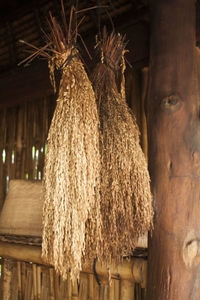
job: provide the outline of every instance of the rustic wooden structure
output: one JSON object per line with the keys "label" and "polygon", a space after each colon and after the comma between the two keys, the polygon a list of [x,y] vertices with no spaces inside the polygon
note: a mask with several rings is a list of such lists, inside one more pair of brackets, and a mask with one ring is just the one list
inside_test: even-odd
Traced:
{"label": "rustic wooden structure", "polygon": [[[54,300],[83,300],[90,299],[99,300],[103,299],[107,300],[118,300],[141,299],[144,295],[144,289],[139,288],[139,284],[135,284],[127,277],[120,279],[118,273],[114,274],[112,277],[110,286],[106,275],[107,271],[105,270],[100,274],[99,279],[101,283],[101,291],[100,287],[91,271],[83,272],[81,274],[80,283],[72,285],[71,281],[62,281],[56,273],[54,269],[46,266],[33,263],[32,264],[24,262],[17,261],[10,259],[4,259],[3,279],[2,283],[5,292],[6,290],[6,296],[3,296],[2,300],[9,299],[17,299],[34,300],[36,299],[45,300],[49,299]],[[133,270],[137,280],[144,269],[135,264]],[[125,274],[127,273],[126,267],[124,268]]]}
{"label": "rustic wooden structure", "polygon": [[[155,229],[149,241],[147,300],[170,299],[200,299],[199,266],[199,154],[199,78],[200,56],[195,45],[195,0],[150,1],[150,17],[146,0],[135,1],[115,0],[114,7],[110,11],[112,18],[117,18],[121,33],[127,33],[128,47],[131,51],[128,58],[135,68],[127,73],[127,100],[133,109],[142,132],[141,142],[147,157],[147,135],[144,109],[148,110],[149,158],[155,205]],[[24,39],[39,46],[42,42],[40,38],[40,26],[44,24],[44,17],[50,9],[57,13],[59,8],[53,5],[54,1],[44,0],[40,1],[31,1],[31,6],[12,12],[0,10],[1,19],[0,38],[0,144],[0,207],[2,207],[10,179],[16,178],[41,180],[46,138],[55,104],[55,98],[49,82],[47,63],[39,62],[27,68],[17,67],[17,63],[24,58],[18,39]],[[2,276],[0,282],[0,296],[9,299],[80,299],[99,299],[99,286],[91,265],[81,275],[78,296],[76,287],[72,287],[70,282],[61,282],[51,267],[45,266],[41,260],[41,247],[32,245],[21,239],[21,244],[16,244],[16,238],[1,237],[0,246],[0,256],[5,257],[2,261]],[[140,274],[145,274],[146,262],[146,251],[138,251],[136,259],[118,270],[112,269],[112,284],[110,289],[105,269],[96,264],[96,272],[101,280],[101,299],[111,300],[130,299],[140,300],[145,298],[145,276],[141,277]],[[97,18],[88,13],[86,22],[81,33],[88,46],[94,43],[87,36],[88,31],[93,32]],[[196,4],[197,25],[196,36],[198,46],[200,38],[200,0]],[[150,60],[148,60],[149,45],[149,18],[151,23]],[[146,104],[148,79],[148,61],[150,65],[148,104]],[[101,16],[103,21],[110,23],[106,14],[103,10]],[[136,274],[133,265],[139,270]],[[39,6],[34,4],[40,2]]]}
{"label": "rustic wooden structure", "polygon": [[[3,131],[1,132],[4,139],[1,140],[1,150],[3,154],[0,164],[1,176],[1,181],[5,184],[1,186],[2,200],[5,199],[6,192],[9,188],[8,182],[11,179],[18,178],[36,180],[41,180],[42,174],[46,136],[54,107],[56,101],[51,97],[44,97],[44,99],[33,100],[17,106],[7,108],[3,108],[0,112],[4,117],[1,119]],[[38,285],[39,293],[42,299],[47,299],[51,296],[49,299],[64,299],[62,295],[68,293],[73,297],[73,291],[67,282],[61,284],[60,279],[57,287],[55,273],[51,267],[45,265],[41,258],[41,239],[31,239],[27,237],[12,235],[6,235],[1,232],[0,239],[0,256],[4,258],[2,266],[1,293],[2,297],[5,296],[6,290],[11,293],[10,300],[18,294],[28,299],[32,299],[35,294],[35,269],[40,271],[41,282]],[[144,240],[139,242],[141,248],[135,252],[136,259],[126,263],[117,269],[111,269],[113,285],[109,288],[107,270],[97,263],[95,267],[96,273],[100,279],[101,285],[101,296],[105,299],[129,299],[134,297],[139,300],[144,299],[146,282],[146,250],[146,241]],[[99,295],[99,286],[94,273],[93,267],[91,264],[81,275],[81,279],[79,289],[79,299],[98,299]],[[127,83],[127,90],[129,101],[133,107],[140,107],[141,92],[140,88],[141,82],[141,76],[140,71],[130,72],[129,79]],[[140,109],[136,109],[138,122],[141,123],[140,119],[142,115]],[[135,94],[131,86],[135,86]],[[56,297],[56,292],[61,298]],[[17,144],[22,146],[17,148]]]}
{"label": "rustic wooden structure", "polygon": [[[134,254],[136,258],[116,268],[111,268],[112,286],[109,286],[107,270],[97,263],[93,266],[89,266],[82,272],[77,295],[77,287],[72,287],[70,281],[62,282],[51,266],[45,266],[41,258],[41,252],[40,241],[31,240],[26,237],[17,238],[16,236],[0,235],[0,254],[3,258],[0,296],[4,299],[54,299],[58,300],[65,299],[77,299],[81,300],[92,299],[118,300],[127,299],[134,299],[139,300],[144,299],[146,282],[146,249],[146,240],[143,245],[143,249],[137,250]],[[1,208],[8,190],[10,179],[19,179],[40,180],[42,176],[46,139],[48,130],[55,104],[55,99],[49,80],[47,65],[43,62],[35,63],[32,67],[15,69],[12,74],[4,71],[10,68],[14,61],[9,58],[6,66],[2,66],[0,84],[0,100],[1,128],[0,149],[2,156],[0,163],[1,184],[0,189]],[[140,69],[134,69],[134,72],[128,70],[127,83],[127,89],[128,101],[136,114],[139,125],[142,129],[142,109],[141,104],[142,78]],[[143,33],[140,37],[136,35],[138,39],[137,45],[147,44],[145,23],[139,19],[136,23],[132,21],[123,29],[131,34],[133,30],[137,32],[139,27]],[[129,59],[130,62],[143,66],[147,56],[147,47],[138,47],[144,50],[135,52]],[[130,8],[130,4],[124,7],[126,13]],[[39,33],[36,29],[36,35],[39,40]],[[28,22],[25,15],[24,23]],[[23,31],[23,26],[18,29]],[[16,62],[22,58],[18,57]],[[20,25],[21,21],[15,24]],[[101,284],[101,289],[97,281]],[[89,44],[86,38],[85,42]]]}
{"label": "rustic wooden structure", "polygon": [[155,209],[155,228],[149,240],[148,273],[148,284],[147,299],[155,300],[168,299],[180,299],[184,300],[200,298],[199,240],[200,236],[200,227],[199,214],[200,208],[199,195],[199,176],[200,168],[199,164],[200,152],[199,136],[200,132],[199,121],[199,76],[197,50],[195,46],[195,1],[188,0],[164,1],[155,0],[150,2],[151,12],[150,86],[149,84],[148,107],[149,142],[149,158]]}

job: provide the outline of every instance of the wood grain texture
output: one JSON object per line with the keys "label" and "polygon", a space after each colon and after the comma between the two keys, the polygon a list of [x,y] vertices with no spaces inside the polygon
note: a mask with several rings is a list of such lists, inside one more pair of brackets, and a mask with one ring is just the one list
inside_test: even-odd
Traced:
{"label": "wood grain texture", "polygon": [[200,187],[200,133],[199,110],[199,93],[196,50],[195,45],[195,0],[173,0],[167,1],[154,0],[150,1],[151,9],[151,40],[150,63],[150,79],[148,101],[149,154],[149,162],[155,210],[155,225],[153,233],[149,240],[149,254],[147,299],[156,300],[168,299],[195,300],[200,299],[200,278],[199,255],[200,227],[199,217],[200,205]]}

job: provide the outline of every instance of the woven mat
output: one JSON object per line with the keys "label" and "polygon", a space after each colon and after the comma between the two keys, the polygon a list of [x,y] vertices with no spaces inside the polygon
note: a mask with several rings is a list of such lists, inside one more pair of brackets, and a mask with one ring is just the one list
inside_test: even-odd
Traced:
{"label": "woven mat", "polygon": [[6,198],[4,204],[3,208],[0,215],[0,235],[17,235],[24,236],[41,237],[42,233],[42,207],[43,203],[42,198],[42,186],[41,182],[34,181],[20,180],[11,180],[9,184],[9,190]]}

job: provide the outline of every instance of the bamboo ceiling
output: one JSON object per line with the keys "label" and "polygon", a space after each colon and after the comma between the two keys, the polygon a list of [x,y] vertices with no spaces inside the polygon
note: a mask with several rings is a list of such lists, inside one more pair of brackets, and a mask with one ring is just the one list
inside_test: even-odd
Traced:
{"label": "bamboo ceiling", "polygon": [[[46,19],[50,10],[55,16],[59,17],[60,11],[60,0],[52,1],[54,0],[43,0],[39,1],[33,1],[26,5],[14,10],[12,9],[6,11],[7,14],[3,17],[1,16],[0,27],[0,74],[8,70],[15,68],[20,61],[25,57],[27,57],[27,53],[24,52],[24,45],[18,42],[20,40],[24,40],[37,46],[41,46],[43,42],[41,33],[42,29],[46,30]],[[83,37],[89,35],[86,33],[90,32],[90,36],[94,36],[98,31],[99,24],[97,23],[98,17],[101,21],[101,25],[107,23],[107,25],[112,27],[112,20],[116,28],[126,26],[138,20],[138,16],[144,19],[144,14],[146,11],[146,0],[135,1],[123,0],[116,0],[112,1],[108,0],[97,1],[91,0],[89,1],[79,1],[78,10],[94,6],[99,3],[103,7],[99,10],[95,9],[85,12],[86,17],[83,23],[79,29],[80,33]],[[77,1],[64,1],[67,14],[69,13],[69,9],[72,3],[77,3]],[[80,13],[78,18],[82,18],[83,14]],[[4,14],[1,10],[1,15]]]}

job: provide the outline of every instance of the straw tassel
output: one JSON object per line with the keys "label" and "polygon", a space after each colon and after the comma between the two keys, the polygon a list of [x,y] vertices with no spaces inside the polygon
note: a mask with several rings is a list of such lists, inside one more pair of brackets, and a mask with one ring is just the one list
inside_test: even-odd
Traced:
{"label": "straw tassel", "polygon": [[62,78],[60,84],[59,94],[56,107],[48,135],[48,148],[45,161],[43,185],[44,189],[43,228],[43,236],[42,251],[44,259],[48,262],[53,264],[58,272],[62,275],[63,279],[67,279],[70,270],[70,279],[75,280],[79,277],[79,274],[82,267],[82,255],[84,258],[85,248],[85,225],[89,213],[99,201],[100,166],[99,143],[99,124],[95,98],[93,90],[82,63],[75,48],[70,48],[65,52],[56,58],[56,67],[62,66]]}
{"label": "straw tassel", "polygon": [[[150,180],[146,161],[144,155],[140,146],[138,126],[133,115],[126,104],[125,93],[125,83],[124,76],[125,64],[123,58],[125,44],[122,36],[112,33],[109,37],[104,29],[101,47],[102,57],[94,72],[93,80],[97,103],[99,108],[100,124],[101,131],[100,142],[101,161],[102,165],[101,172],[101,213],[103,225],[101,234],[102,236],[100,243],[101,252],[98,258],[109,265],[111,262],[118,263],[122,260],[123,256],[131,255],[138,237],[145,232],[152,228],[153,211],[152,206],[152,198],[150,190]],[[116,74],[121,68],[121,85],[117,85]]]}
{"label": "straw tassel", "polygon": [[[79,53],[76,47],[77,27],[75,31],[71,29],[74,12],[73,6],[70,15],[69,25],[67,27],[63,2],[61,0],[63,20],[63,26],[59,25],[56,20],[51,14],[48,23],[50,33],[45,33],[46,45],[40,49],[33,46],[35,52],[26,59],[31,60],[38,55],[47,58],[49,62],[50,76],[54,88],[56,88],[54,74],[54,69],[59,69],[62,73],[59,89],[57,103],[48,134],[48,142],[44,168],[43,183],[43,197],[44,195],[43,216],[42,255],[44,260],[54,266],[56,271],[61,275],[63,280],[70,279],[74,282],[78,279],[82,267],[82,263],[89,255],[85,252],[86,224],[86,220],[89,225],[91,230],[101,230],[100,218],[94,221],[90,216],[94,217],[100,210],[100,163],[99,140],[99,121],[95,97],[92,86],[80,58]],[[87,237],[87,244],[92,245],[93,241]],[[31,45],[23,41],[26,45],[31,46]]]}
{"label": "straw tassel", "polygon": [[60,86],[60,92],[48,137],[48,148],[45,163],[43,184],[44,188],[43,230],[43,257],[53,264],[65,280],[70,269],[72,279],[77,277],[81,269],[81,258],[84,254],[85,242],[85,223],[88,218],[88,213],[94,206],[99,197],[99,176],[100,168],[98,122],[98,118],[93,90],[82,64],[76,56],[63,71],[63,77]]}

